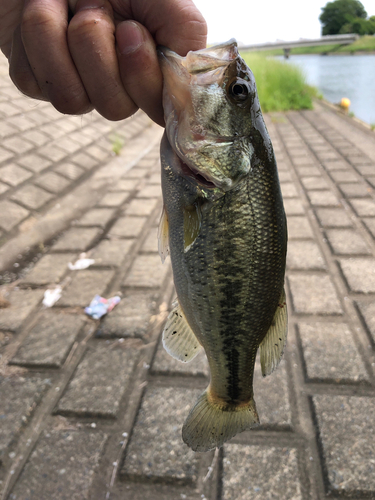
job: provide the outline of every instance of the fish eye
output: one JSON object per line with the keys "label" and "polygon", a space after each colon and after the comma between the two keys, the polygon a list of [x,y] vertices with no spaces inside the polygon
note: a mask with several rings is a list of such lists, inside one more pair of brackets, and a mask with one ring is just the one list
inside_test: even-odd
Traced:
{"label": "fish eye", "polygon": [[229,95],[235,102],[240,103],[248,99],[250,92],[248,83],[244,80],[236,78],[238,79],[233,80],[229,86]]}

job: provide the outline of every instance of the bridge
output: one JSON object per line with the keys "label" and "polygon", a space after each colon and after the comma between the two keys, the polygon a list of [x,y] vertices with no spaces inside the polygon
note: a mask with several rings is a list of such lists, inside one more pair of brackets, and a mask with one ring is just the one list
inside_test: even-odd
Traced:
{"label": "bridge", "polygon": [[342,35],[329,35],[314,39],[302,39],[295,41],[281,41],[258,44],[254,44],[239,47],[243,51],[258,51],[278,49],[283,49],[285,58],[288,58],[292,48],[325,45],[336,45],[334,44],[346,45],[351,44],[359,38],[359,35],[355,34],[346,34]]}

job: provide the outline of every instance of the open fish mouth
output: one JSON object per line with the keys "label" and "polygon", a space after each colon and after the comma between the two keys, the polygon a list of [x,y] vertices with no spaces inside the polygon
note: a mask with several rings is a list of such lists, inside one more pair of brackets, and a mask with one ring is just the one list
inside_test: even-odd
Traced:
{"label": "open fish mouth", "polygon": [[179,158],[180,160],[181,174],[186,177],[193,179],[196,183],[203,187],[207,188],[212,189],[219,187],[214,181],[209,178],[207,178],[195,168],[191,167],[185,163]]}

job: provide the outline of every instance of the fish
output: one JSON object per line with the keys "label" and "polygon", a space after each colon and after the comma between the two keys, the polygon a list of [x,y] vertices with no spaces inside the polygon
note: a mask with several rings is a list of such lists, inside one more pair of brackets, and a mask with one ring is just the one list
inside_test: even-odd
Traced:
{"label": "fish", "polygon": [[189,362],[204,348],[210,369],[210,385],[199,397],[187,417],[182,429],[182,440],[194,451],[205,452],[221,446],[238,433],[255,427],[259,422],[253,391],[253,375],[258,348],[263,377],[270,374],[278,365],[285,348],[287,333],[287,313],[284,283],[287,242],[287,228],[274,151],[262,114],[253,74],[239,54],[237,42],[233,39],[217,46],[189,52],[184,58],[166,47],[158,47],[158,57],[163,76],[163,105],[166,125],[160,148],[162,172],[163,209],[158,232],[159,252],[163,261],[170,255],[177,299],[166,321],[162,336],[164,349],[173,357],[183,362]]}

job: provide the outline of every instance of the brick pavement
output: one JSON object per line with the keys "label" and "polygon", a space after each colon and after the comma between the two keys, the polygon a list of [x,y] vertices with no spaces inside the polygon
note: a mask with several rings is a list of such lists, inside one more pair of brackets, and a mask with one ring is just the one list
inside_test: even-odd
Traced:
{"label": "brick pavement", "polygon": [[[286,356],[275,373],[263,380],[256,368],[255,395],[262,425],[258,429],[238,435],[220,451],[196,455],[181,441],[181,426],[198,393],[207,385],[208,367],[203,353],[188,365],[169,358],[160,345],[160,333],[173,297],[170,263],[161,264],[157,253],[156,232],[161,205],[158,148],[161,132],[142,112],[121,123],[110,123],[95,113],[80,118],[59,115],[48,104],[31,101],[21,96],[9,82],[2,59],[0,66],[0,253],[1,297],[11,305],[0,310],[0,488],[3,500],[122,499],[140,500],[151,499],[253,499],[320,500],[332,495],[347,498],[375,498],[374,368],[375,364],[375,242],[375,136],[318,103],[314,111],[269,114],[266,119],[276,152],[289,227],[287,290],[289,309],[289,336]],[[122,294],[121,303],[102,320],[90,320],[82,311],[96,292],[108,296]],[[62,298],[50,309],[40,305],[45,289],[62,286]],[[96,262],[86,270],[72,271],[67,267],[84,251]],[[124,144],[118,157],[111,151],[118,140]]]}

